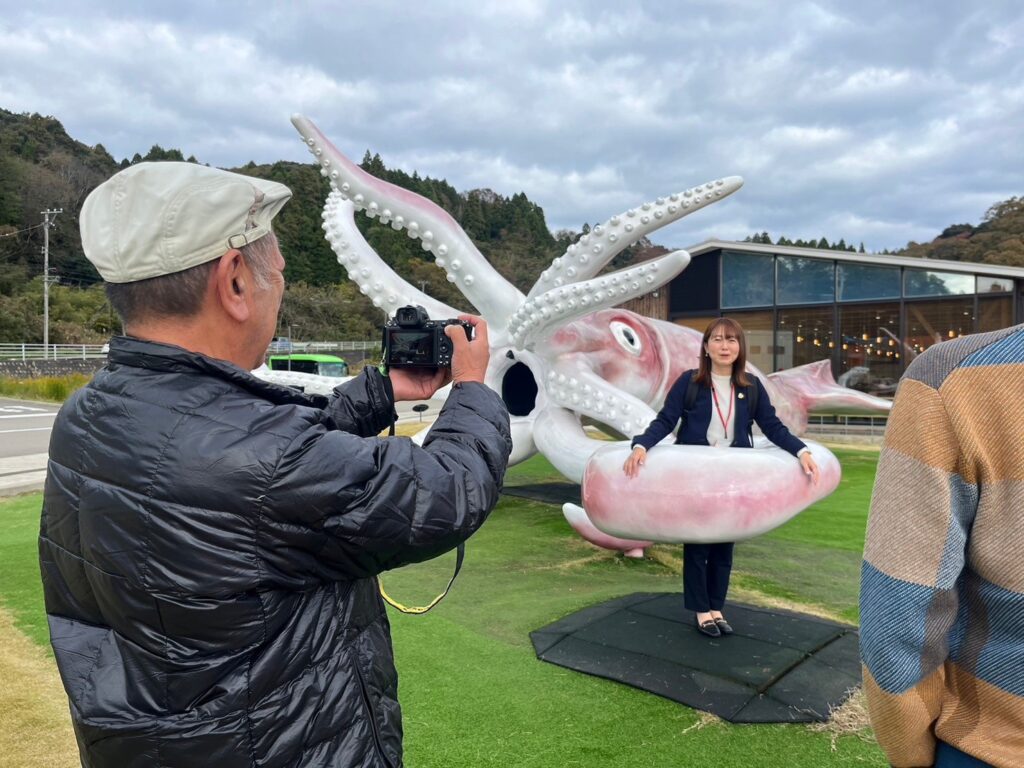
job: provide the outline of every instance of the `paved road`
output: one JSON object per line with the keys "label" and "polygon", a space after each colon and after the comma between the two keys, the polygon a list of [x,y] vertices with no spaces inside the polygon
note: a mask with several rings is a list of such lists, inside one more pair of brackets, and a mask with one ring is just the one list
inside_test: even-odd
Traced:
{"label": "paved road", "polygon": [[44,480],[48,446],[53,422],[59,406],[4,398],[0,398],[0,497],[41,489]]}
{"label": "paved road", "polygon": [[60,406],[54,405],[0,398],[0,458],[21,456],[47,452],[54,417]]}

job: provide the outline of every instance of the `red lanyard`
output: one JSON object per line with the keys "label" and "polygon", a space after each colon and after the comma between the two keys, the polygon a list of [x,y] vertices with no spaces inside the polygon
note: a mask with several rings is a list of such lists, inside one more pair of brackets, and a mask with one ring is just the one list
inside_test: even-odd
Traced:
{"label": "red lanyard", "polygon": [[730,380],[730,399],[728,413],[724,418],[719,405],[716,388],[712,382],[712,392],[717,413],[722,424],[725,435],[725,439],[728,439],[728,423],[732,416],[734,400],[733,391],[734,393],[734,385]]}

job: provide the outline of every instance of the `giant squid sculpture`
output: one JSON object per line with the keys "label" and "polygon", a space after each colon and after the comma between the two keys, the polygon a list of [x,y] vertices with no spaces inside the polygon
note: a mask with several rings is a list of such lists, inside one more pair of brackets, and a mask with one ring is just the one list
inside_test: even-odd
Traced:
{"label": "giant squid sculpture", "polygon": [[[614,307],[663,286],[687,266],[691,257],[684,249],[606,275],[600,272],[622,250],[653,231],[728,196],[742,185],[740,177],[723,178],[640,205],[597,225],[552,262],[525,296],[491,266],[448,212],[419,195],[371,176],[345,156],[304,116],[291,119],[332,187],[322,216],[326,237],[349,276],[374,305],[392,315],[401,305],[422,305],[431,317],[453,317],[461,312],[416,289],[387,266],[362,237],[353,220],[357,210],[413,237],[488,322],[492,351],[485,382],[502,395],[510,410],[513,442],[512,464],[541,452],[566,478],[582,484],[582,506],[567,503],[562,510],[573,528],[594,544],[636,555],[653,541],[735,541],[768,531],[836,488],[840,473],[838,460],[822,446],[811,443],[822,474],[817,487],[807,482],[795,460],[758,438],[755,449],[712,449],[690,446],[658,446],[639,478],[627,479],[621,469],[629,444],[592,437],[585,424],[598,424],[603,432],[626,437],[639,433],[653,420],[675,378],[698,363],[701,333]],[[780,418],[796,435],[805,431],[809,413],[875,413],[889,409],[889,402],[835,384],[827,360],[768,375],[747,366],[763,382]],[[263,370],[260,376],[283,383],[313,384],[314,377]]]}

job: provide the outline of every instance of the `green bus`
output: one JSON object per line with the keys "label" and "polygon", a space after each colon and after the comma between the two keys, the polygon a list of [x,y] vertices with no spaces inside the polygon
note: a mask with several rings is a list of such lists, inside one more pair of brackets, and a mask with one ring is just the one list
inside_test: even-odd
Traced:
{"label": "green bus", "polygon": [[289,355],[274,355],[269,358],[268,365],[273,370],[288,370],[296,372],[313,374],[330,377],[340,377],[349,375],[349,368],[347,362],[343,359],[335,356],[323,354],[293,354]]}

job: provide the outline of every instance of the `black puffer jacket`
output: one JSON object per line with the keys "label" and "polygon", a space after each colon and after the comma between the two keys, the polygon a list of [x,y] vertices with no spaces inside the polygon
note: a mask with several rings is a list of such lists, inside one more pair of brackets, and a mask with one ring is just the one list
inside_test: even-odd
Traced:
{"label": "black puffer jacket", "polygon": [[328,402],[260,381],[234,366],[169,346],[120,337],[111,344],[110,365],[65,404],[53,428],[40,538],[40,558],[52,644],[67,693],[84,767],[397,766],[402,763],[400,714],[388,621],[373,577],[382,571],[438,555],[472,535],[496,503],[511,447],[507,410],[494,392],[480,384],[459,385],[452,392],[422,449],[407,439],[377,439],[394,411],[389,382],[374,369],[340,387]]}

